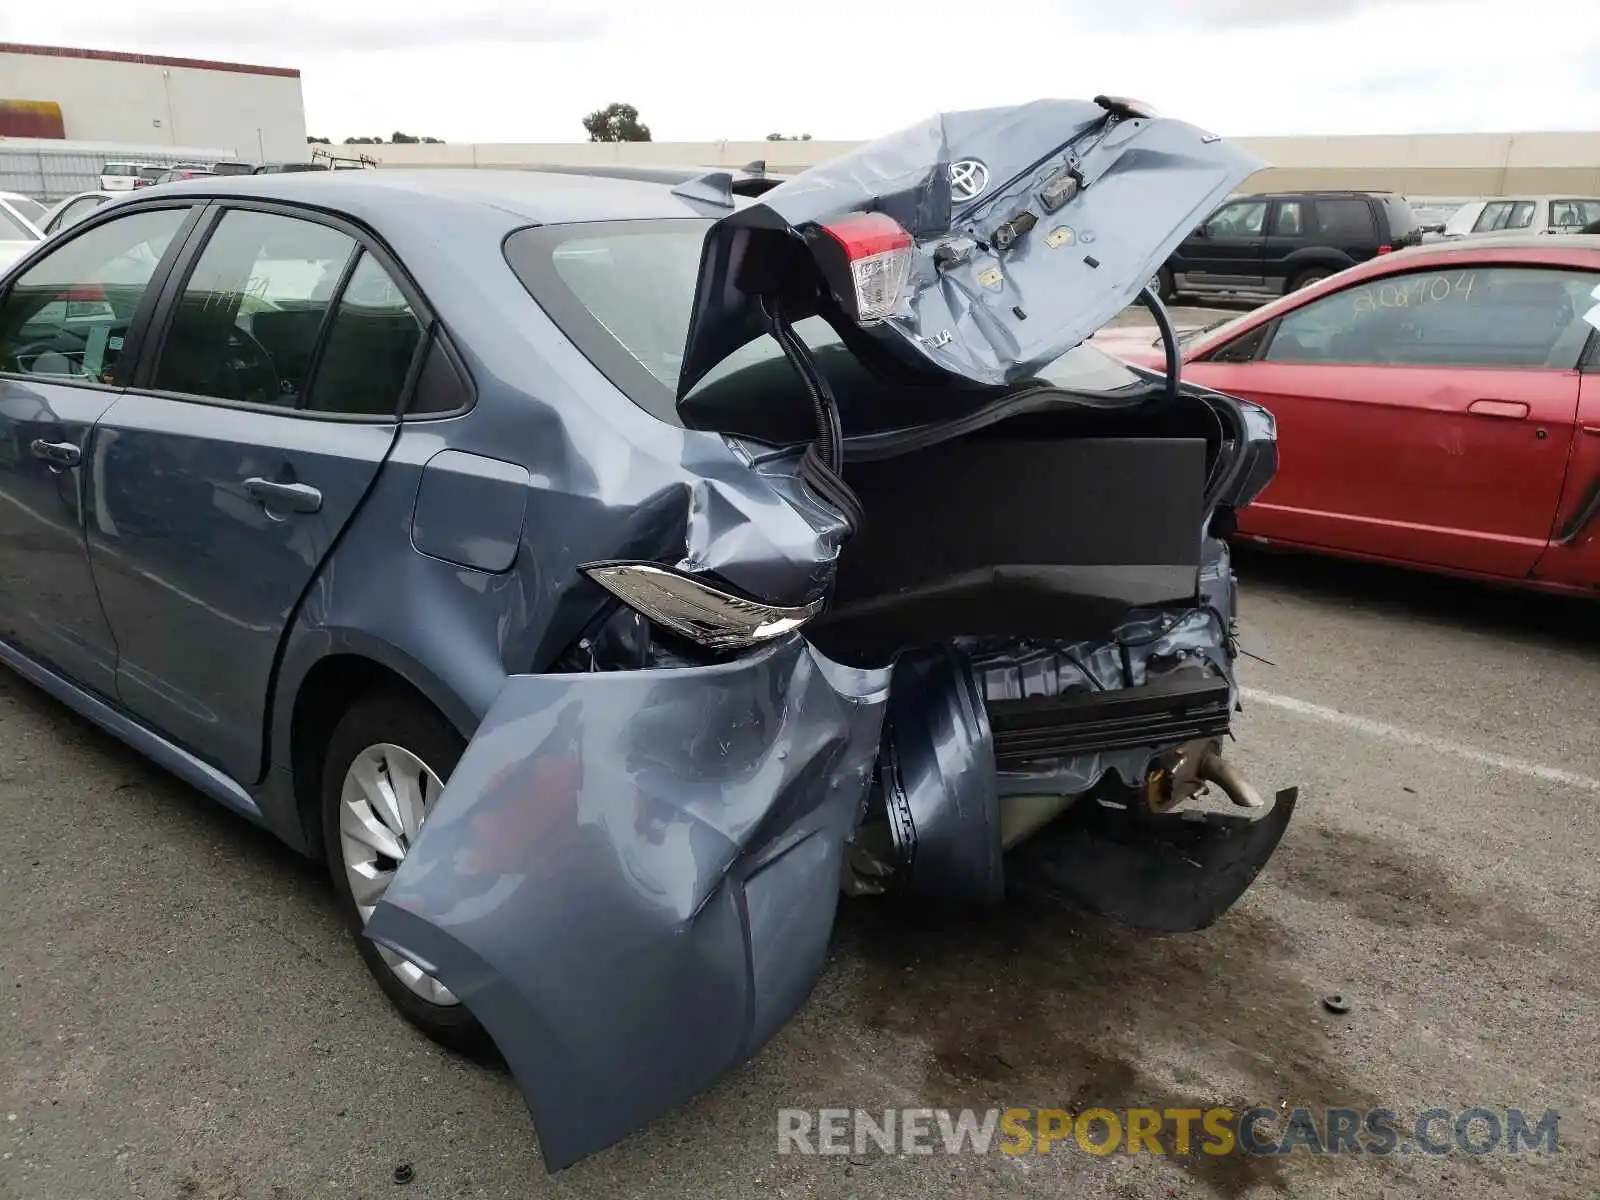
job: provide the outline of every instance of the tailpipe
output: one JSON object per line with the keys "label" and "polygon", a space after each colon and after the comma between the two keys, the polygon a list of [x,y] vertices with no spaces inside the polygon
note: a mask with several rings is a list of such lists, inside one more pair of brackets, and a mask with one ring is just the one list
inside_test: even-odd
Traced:
{"label": "tailpipe", "polygon": [[1208,748],[1201,757],[1196,769],[1196,776],[1201,780],[1216,784],[1236,806],[1247,808],[1261,808],[1265,802],[1258,790],[1244,778],[1233,765],[1225,760],[1216,748]]}

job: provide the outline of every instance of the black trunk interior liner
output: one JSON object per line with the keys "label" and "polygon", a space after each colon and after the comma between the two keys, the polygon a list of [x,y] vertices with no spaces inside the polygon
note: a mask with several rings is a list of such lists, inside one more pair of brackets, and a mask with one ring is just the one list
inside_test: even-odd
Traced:
{"label": "black trunk interior liner", "polygon": [[1230,721],[1228,682],[1222,677],[1175,673],[1171,677],[1154,679],[1144,685],[1107,692],[1085,692],[1050,698],[991,701],[987,704],[996,761],[1000,768],[1088,752],[1134,748],[1148,745],[1169,746],[1200,738],[1226,735]]}
{"label": "black trunk interior liner", "polygon": [[885,460],[847,464],[844,474],[864,508],[864,523],[841,552],[831,606],[812,632],[823,652],[848,658],[885,647],[943,642],[958,636],[1020,636],[1070,641],[1108,638],[1132,607],[1191,602],[1196,594],[1206,503],[1207,445],[1204,439],[1179,437],[1009,438],[997,430]]}

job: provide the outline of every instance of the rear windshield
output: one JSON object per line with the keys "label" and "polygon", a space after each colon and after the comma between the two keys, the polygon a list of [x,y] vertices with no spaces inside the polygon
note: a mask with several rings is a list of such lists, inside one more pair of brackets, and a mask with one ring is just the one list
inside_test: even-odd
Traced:
{"label": "rear windshield", "polygon": [[8,197],[7,202],[13,210],[35,225],[42,225],[48,210],[45,206],[30,198],[19,196]]}
{"label": "rear windshield", "polygon": [[1398,243],[1420,230],[1420,223],[1414,209],[1401,196],[1384,196],[1383,202],[1388,218],[1390,238]]}
{"label": "rear windshield", "polygon": [[0,206],[0,240],[17,240],[38,241],[39,234],[14,215],[5,206]]}
{"label": "rear windshield", "polygon": [[[600,222],[526,229],[506,240],[505,254],[517,277],[569,338],[633,401],[662,421],[741,433],[774,441],[800,440],[811,435],[810,402],[799,379],[770,337],[761,336],[733,353],[690,390],[681,415],[675,399],[707,220]],[[814,317],[797,323],[796,330],[815,354],[837,396],[846,429],[857,434],[900,426],[910,420],[949,416],[993,400],[994,392],[952,379],[948,384],[912,387],[887,384],[867,371],[824,320]],[[1143,392],[1143,378],[1106,353],[1085,343],[1040,371],[1040,377],[1065,389],[1109,394]]]}
{"label": "rear windshield", "polygon": [[137,168],[135,164],[127,163],[106,163],[102,169],[102,174],[109,176],[118,176],[131,177],[137,175]]}

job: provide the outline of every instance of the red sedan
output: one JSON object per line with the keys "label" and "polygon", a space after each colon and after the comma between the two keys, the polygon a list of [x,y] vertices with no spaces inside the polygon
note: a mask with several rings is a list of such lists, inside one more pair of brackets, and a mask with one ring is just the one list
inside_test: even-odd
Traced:
{"label": "red sedan", "polygon": [[[1234,320],[1183,335],[1183,379],[1259,402],[1276,415],[1280,472],[1259,499],[1238,515],[1240,538],[1558,591],[1600,592],[1600,243],[1590,237],[1521,237],[1422,246],[1372,260]],[[1094,343],[1140,365],[1162,369],[1163,353],[1146,328],[1105,330]]]}

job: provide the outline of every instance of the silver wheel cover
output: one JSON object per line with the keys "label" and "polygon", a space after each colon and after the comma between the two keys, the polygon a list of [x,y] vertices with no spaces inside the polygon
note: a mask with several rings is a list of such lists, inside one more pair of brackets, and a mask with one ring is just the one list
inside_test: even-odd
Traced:
{"label": "silver wheel cover", "polygon": [[[416,755],[402,747],[382,742],[358,752],[348,769],[341,790],[339,817],[340,850],[346,878],[363,924],[368,921],[443,788],[438,776]],[[419,998],[443,1007],[460,1003],[445,986],[412,962],[381,946],[378,953],[400,981]]]}

